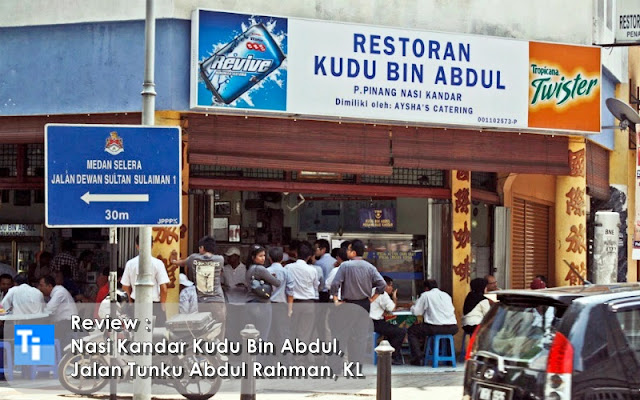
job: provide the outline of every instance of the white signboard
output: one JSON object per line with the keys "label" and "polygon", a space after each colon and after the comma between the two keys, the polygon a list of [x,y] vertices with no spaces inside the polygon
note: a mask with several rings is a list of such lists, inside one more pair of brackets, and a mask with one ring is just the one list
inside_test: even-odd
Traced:
{"label": "white signboard", "polygon": [[282,17],[239,14],[196,9],[192,20],[191,107],[195,109],[237,112],[285,113],[291,116],[318,116],[339,119],[386,121],[454,126],[557,132],[562,130],[600,133],[600,48],[585,46],[574,46],[473,35],[435,32]]}
{"label": "white signboard", "polygon": [[[327,116],[352,116],[358,118],[400,120],[419,122],[427,120],[435,123],[451,125],[487,125],[496,118],[504,121],[498,125],[517,127],[527,127],[528,61],[528,42],[476,36],[402,30],[368,26],[289,19],[289,53],[296,56],[288,59],[288,85],[293,88],[305,88],[305,90],[291,90],[288,95],[287,109],[295,113],[308,113],[311,109],[316,114]],[[320,36],[324,40],[312,40]]]}
{"label": "white signboard", "polygon": [[615,30],[615,43],[640,44],[640,1],[636,0],[618,0],[616,4],[616,20],[614,21],[616,25]]}

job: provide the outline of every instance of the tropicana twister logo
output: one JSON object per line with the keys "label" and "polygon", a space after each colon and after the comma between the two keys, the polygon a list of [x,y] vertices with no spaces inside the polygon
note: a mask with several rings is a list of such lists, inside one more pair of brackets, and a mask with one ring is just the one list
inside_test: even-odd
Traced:
{"label": "tropicana twister logo", "polygon": [[597,93],[596,88],[598,89],[599,77],[592,77],[588,76],[583,72],[578,72],[571,76],[567,76],[561,72],[559,68],[531,64],[530,67],[532,96],[531,97],[530,106],[534,107],[538,105],[549,105],[561,106],[569,104],[574,100],[585,99],[589,99]]}

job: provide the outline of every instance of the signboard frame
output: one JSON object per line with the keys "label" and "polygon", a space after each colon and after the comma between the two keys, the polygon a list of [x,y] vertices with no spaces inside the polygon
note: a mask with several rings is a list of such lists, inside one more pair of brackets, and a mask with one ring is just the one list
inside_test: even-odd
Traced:
{"label": "signboard frame", "polygon": [[[45,225],[49,228],[95,228],[118,227],[169,227],[180,226],[182,222],[182,131],[180,126],[89,124],[73,124],[51,123],[45,125]],[[50,205],[51,195],[50,191],[51,177],[50,162],[57,159],[50,156],[49,128],[87,129],[87,131],[100,130],[100,138],[95,137],[99,134],[95,132],[86,135],[87,140],[95,141],[99,139],[104,151],[113,155],[124,151],[122,138],[116,138],[114,151],[107,151],[109,132],[116,132],[125,130],[127,136],[133,131],[140,131],[150,135],[152,130],[161,131],[173,131],[176,143],[168,143],[167,147],[163,148],[163,154],[168,154],[167,149],[174,145],[177,158],[177,170],[168,173],[176,178],[167,191],[171,194],[174,186],[176,198],[172,200],[172,206],[177,206],[177,210],[171,210],[171,215],[164,217],[157,218],[157,222],[167,218],[167,223],[148,223],[149,221],[138,221],[134,216],[131,223],[115,218],[113,223],[89,222],[78,222],[72,221],[59,223],[50,221],[51,211],[60,209],[60,205]],[[140,193],[125,194],[115,193],[116,196],[133,196],[117,202],[135,202],[136,207],[141,207],[140,202],[147,202],[157,207],[158,202],[154,199],[158,193],[153,193],[153,184],[139,184],[149,188],[145,200]],[[96,193],[90,194],[91,189],[80,189],[85,194],[78,198],[81,204],[95,203],[109,205],[109,200]],[[132,147],[144,151],[161,151],[150,145]],[[129,183],[124,185],[116,184],[104,187],[120,189],[133,186]],[[78,214],[78,210],[70,206],[69,210]],[[147,157],[153,157],[154,154],[142,153]],[[69,219],[67,215],[63,211],[62,217]],[[75,154],[67,154],[61,156],[71,157]],[[148,172],[147,168],[142,170],[141,174]],[[154,168],[158,168],[159,163],[154,164]],[[162,167],[168,164],[165,159]],[[122,149],[117,149],[119,144]],[[77,171],[71,171],[72,175]],[[53,219],[61,219],[57,216]]]}
{"label": "signboard frame", "polygon": [[[432,31],[267,15],[246,14],[212,9],[198,8],[193,11],[190,75],[190,109],[212,113],[238,115],[280,115],[292,118],[316,118],[354,122],[465,128],[546,134],[565,133],[587,135],[600,133],[602,82],[601,49],[597,46],[528,41],[501,37]],[[544,87],[557,95],[546,104],[532,102],[536,84],[548,77],[556,89]],[[535,65],[529,55],[535,45],[551,49],[551,57],[537,55]],[[264,74],[248,71],[249,59],[265,61]],[[556,125],[546,114],[541,125],[539,116],[545,107],[566,122]],[[576,53],[581,61],[587,60],[598,67],[586,71],[573,63]],[[256,50],[256,44],[266,48],[279,46],[275,55]],[[583,114],[586,102],[592,118],[586,122],[574,115]],[[587,97],[573,98],[574,94],[583,90],[588,83]],[[479,87],[485,72],[492,85]],[[333,70],[334,62],[341,63],[340,74]],[[568,102],[560,96],[565,92],[573,94]],[[530,124],[532,112],[537,114],[537,122]],[[421,76],[419,83],[407,82],[416,76]],[[274,102],[269,103],[264,99],[275,94]],[[592,88],[590,79],[597,80],[597,85]],[[375,75],[371,66],[375,61],[377,66]],[[232,80],[233,87],[222,87]],[[566,51],[572,52],[571,57],[563,55]],[[578,123],[574,128],[567,120]],[[364,76],[366,68],[370,68],[368,76]]]}

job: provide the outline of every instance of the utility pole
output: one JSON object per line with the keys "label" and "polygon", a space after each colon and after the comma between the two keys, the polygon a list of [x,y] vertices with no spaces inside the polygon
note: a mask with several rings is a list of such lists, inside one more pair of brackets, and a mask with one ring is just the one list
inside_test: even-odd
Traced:
{"label": "utility pole", "polygon": [[[150,226],[139,227],[139,268],[136,282],[135,317],[140,323],[140,327],[134,336],[136,341],[151,343],[153,338],[152,325],[148,321],[153,322],[153,305],[152,292],[154,286],[151,261],[151,242],[152,230]],[[154,79],[155,57],[155,23],[154,0],[146,0],[145,35],[145,58],[144,79],[142,95],[142,125],[155,125],[155,97],[156,96]],[[133,400],[151,400],[151,378],[144,378],[136,377],[134,381],[134,391]],[[152,366],[152,354],[145,354],[138,357],[138,365],[145,366]]]}
{"label": "utility pole", "polygon": [[[117,287],[117,227],[109,227],[109,238],[111,255],[110,260],[109,288],[110,308],[110,316],[116,319]],[[110,381],[110,400],[117,400],[117,380],[112,378]],[[117,351],[117,345],[114,353],[110,360],[110,366],[116,366]],[[110,335],[113,344],[117,342],[117,332],[113,329]]]}

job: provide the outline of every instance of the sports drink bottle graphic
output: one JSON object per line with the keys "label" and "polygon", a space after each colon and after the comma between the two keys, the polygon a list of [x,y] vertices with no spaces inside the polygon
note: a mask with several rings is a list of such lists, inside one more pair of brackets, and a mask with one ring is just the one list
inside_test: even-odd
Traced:
{"label": "sports drink bottle graphic", "polygon": [[256,24],[234,38],[231,42],[200,63],[200,74],[207,87],[213,94],[217,101],[228,105],[279,67],[285,59],[283,52],[265,27],[261,24]]}

